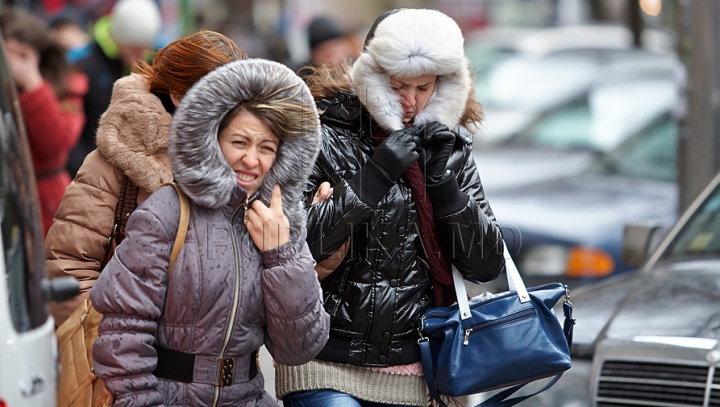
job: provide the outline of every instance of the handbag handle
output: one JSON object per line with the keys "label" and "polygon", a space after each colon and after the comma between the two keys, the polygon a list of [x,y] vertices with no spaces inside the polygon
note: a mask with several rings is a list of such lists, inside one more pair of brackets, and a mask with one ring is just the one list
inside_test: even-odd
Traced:
{"label": "handbag handle", "polygon": [[[507,246],[503,241],[505,264],[506,274],[509,290],[517,293],[520,302],[524,303],[530,300],[530,298],[525,285],[513,260],[507,248]],[[456,293],[458,306],[460,311],[461,319],[467,319],[471,316],[468,297],[463,277],[454,265],[452,265],[452,273],[455,292]]]}

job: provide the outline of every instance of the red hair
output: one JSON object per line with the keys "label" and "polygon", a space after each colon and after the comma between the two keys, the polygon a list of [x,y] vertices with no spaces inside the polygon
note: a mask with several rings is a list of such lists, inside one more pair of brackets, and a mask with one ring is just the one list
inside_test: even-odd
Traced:
{"label": "red hair", "polygon": [[172,94],[181,98],[197,81],[210,72],[223,65],[236,60],[247,59],[247,55],[231,40],[222,34],[207,30],[202,30],[175,41],[155,53],[152,66],[143,61],[136,61],[133,71],[140,74],[146,78],[150,92],[161,94]]}

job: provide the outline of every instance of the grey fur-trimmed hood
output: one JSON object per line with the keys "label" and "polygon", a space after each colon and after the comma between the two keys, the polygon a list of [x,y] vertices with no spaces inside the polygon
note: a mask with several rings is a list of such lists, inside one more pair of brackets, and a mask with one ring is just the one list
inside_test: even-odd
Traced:
{"label": "grey fur-trimmed hood", "polygon": [[271,169],[265,176],[258,190],[261,200],[268,205],[274,184],[279,184],[282,191],[284,211],[291,224],[291,240],[296,242],[306,223],[306,213],[302,204],[302,194],[320,147],[321,141],[319,120],[312,95],[302,79],[285,66],[275,62],[259,59],[248,59],[229,63],[206,75],[187,92],[175,113],[171,127],[168,151],[175,180],[192,201],[198,205],[210,208],[219,208],[228,204],[235,193],[243,189],[237,183],[236,174],[221,153],[218,141],[219,125],[227,113],[241,103],[256,100],[261,92],[266,92],[270,89],[271,98],[265,99],[266,103],[282,100],[293,102],[303,107],[303,120],[289,124],[301,135],[292,137],[287,135],[277,134],[281,141]]}
{"label": "grey fur-trimmed hood", "polygon": [[403,113],[398,96],[393,93],[390,84],[390,76],[411,77],[431,74],[439,76],[436,89],[428,104],[415,118],[415,125],[437,120],[452,129],[458,125],[466,107],[472,84],[468,61],[464,52],[464,39],[460,29],[455,21],[439,11],[426,9],[399,9],[387,13],[379,18],[369,35],[363,52],[351,68],[352,83],[356,93],[371,115],[384,129],[392,131],[403,128],[402,118]]}

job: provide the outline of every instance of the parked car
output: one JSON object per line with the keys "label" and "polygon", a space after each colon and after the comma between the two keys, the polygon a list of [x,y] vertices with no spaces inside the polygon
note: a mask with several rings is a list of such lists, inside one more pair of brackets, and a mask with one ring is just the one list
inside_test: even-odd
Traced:
{"label": "parked car", "polygon": [[75,279],[59,279],[48,282],[45,277],[45,259],[42,243],[42,231],[35,180],[26,136],[12,77],[8,68],[3,45],[0,40],[0,245],[2,252],[0,259],[0,343],[0,407],[46,407],[55,405],[58,364],[58,351],[54,333],[55,325],[53,320],[48,314],[47,302],[54,300],[60,301],[76,295],[79,291]]}
{"label": "parked car", "polygon": [[[506,238],[510,250],[528,286],[550,281],[560,281],[572,286],[587,283],[614,273],[620,273],[633,268],[622,260],[621,251],[623,224],[634,221],[655,221],[669,227],[677,218],[676,158],[678,123],[670,114],[666,113],[609,153],[598,155],[587,170],[578,174],[534,183],[529,182],[511,188],[495,189],[491,183],[487,188],[487,194],[499,223],[505,228],[512,227],[518,229],[511,239]],[[485,174],[480,159],[476,157],[483,181]],[[512,167],[512,163],[506,163],[505,167]],[[526,164],[518,161],[518,167]]]}
{"label": "parked car", "polygon": [[720,362],[720,174],[718,174],[660,242],[656,250],[650,250],[659,230],[655,225],[632,225],[626,228],[626,236],[623,247],[627,261],[634,264],[648,258],[638,271],[617,276],[573,290],[572,299],[576,321],[571,367],[554,387],[534,398],[528,406],[557,407],[660,406],[666,407],[717,406],[720,402],[720,371],[716,368]]}
{"label": "parked car", "polygon": [[486,121],[476,134],[476,146],[488,146],[501,144],[531,124],[545,113],[549,112],[586,95],[591,86],[609,76],[615,76],[622,73],[609,71],[608,66],[620,61],[655,58],[645,67],[633,67],[636,72],[647,69],[648,65],[655,65],[655,69],[664,68],[668,63],[660,59],[673,60],[673,38],[660,30],[646,29],[643,33],[644,50],[635,49],[632,44],[632,35],[627,27],[611,25],[580,25],[529,29],[491,27],[469,34],[466,41],[466,53],[471,64],[475,69],[475,95],[486,108]]}
{"label": "parked car", "polygon": [[533,122],[500,145],[476,147],[473,153],[486,193],[502,227],[518,229],[508,243],[521,271],[531,284],[559,280],[572,286],[632,269],[621,259],[620,250],[623,224],[635,220],[656,220],[670,226],[677,218],[677,195],[675,162],[678,128],[675,111],[679,98],[679,73],[683,70],[675,57],[639,51],[616,55],[603,69],[603,79],[597,81],[585,95],[538,116]]}
{"label": "parked car", "polygon": [[[595,155],[609,152],[625,140],[663,115],[673,111],[678,105],[683,68],[675,56],[641,51],[626,51],[601,54],[612,60],[604,60],[601,66],[596,53],[591,59],[574,51],[569,54],[577,61],[573,64],[562,62],[572,60],[555,54],[547,57],[544,63],[523,64],[517,73],[507,72],[493,80],[502,96],[492,96],[485,104],[486,110],[485,119],[475,139],[475,155],[486,189],[493,190],[580,173],[588,167]],[[522,84],[510,86],[514,82]]]}

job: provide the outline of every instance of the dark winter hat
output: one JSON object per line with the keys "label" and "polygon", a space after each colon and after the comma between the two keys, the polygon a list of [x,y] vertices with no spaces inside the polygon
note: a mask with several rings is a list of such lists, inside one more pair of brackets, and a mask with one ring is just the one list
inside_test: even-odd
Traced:
{"label": "dark winter hat", "polygon": [[309,46],[311,50],[323,42],[343,37],[344,33],[339,28],[331,19],[322,16],[320,17],[316,17],[309,25],[307,30],[308,32],[308,36]]}

